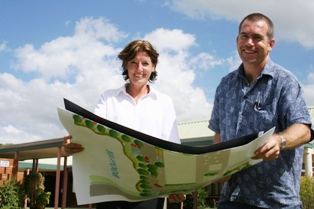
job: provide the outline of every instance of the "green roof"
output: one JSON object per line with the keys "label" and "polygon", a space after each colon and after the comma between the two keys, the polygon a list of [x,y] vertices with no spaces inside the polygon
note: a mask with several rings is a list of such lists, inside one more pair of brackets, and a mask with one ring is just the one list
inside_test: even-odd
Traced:
{"label": "green roof", "polygon": [[[309,106],[308,109],[309,111],[312,124],[312,131],[314,128],[314,106]],[[305,144],[305,147],[312,148],[314,148],[314,141],[313,138],[312,139],[313,141],[309,142],[310,143]]]}
{"label": "green roof", "polygon": [[[178,125],[178,130],[181,141],[181,143],[186,145],[195,146],[207,145],[212,144],[213,137],[215,133],[211,130],[208,127],[209,123],[209,119],[202,120],[183,122],[179,122]],[[312,124],[312,128],[314,128],[314,106],[308,106],[309,111]],[[305,144],[306,147],[313,148],[314,146],[314,140],[309,143]]]}
{"label": "green roof", "polygon": [[[38,169],[41,171],[56,171],[57,169],[57,168],[56,164],[47,164],[39,163],[38,165]],[[23,171],[28,168],[31,169],[32,169],[33,164],[29,162],[20,162],[22,161],[18,162],[18,168],[23,170],[21,171]],[[60,170],[64,170],[64,166],[62,165],[60,165]]]}

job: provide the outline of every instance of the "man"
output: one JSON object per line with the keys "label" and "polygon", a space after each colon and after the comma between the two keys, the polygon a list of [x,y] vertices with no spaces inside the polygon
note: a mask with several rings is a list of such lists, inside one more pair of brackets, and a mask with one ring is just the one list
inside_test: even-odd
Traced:
{"label": "man", "polygon": [[230,208],[234,209],[257,208],[286,208],[302,208],[302,204],[299,199],[300,179],[302,166],[303,144],[309,142],[311,138],[311,120],[303,96],[303,92],[299,83],[293,74],[270,60],[270,53],[275,44],[273,22],[263,14],[255,13],[249,15],[243,19],[239,26],[239,33],[236,39],[238,52],[242,62],[238,69],[223,78],[216,91],[214,106],[209,126],[215,133],[215,143],[262,131],[266,131],[275,126],[275,133],[268,142],[255,151],[255,159],[263,159],[262,162],[233,175],[225,182],[218,205],[218,209]]}

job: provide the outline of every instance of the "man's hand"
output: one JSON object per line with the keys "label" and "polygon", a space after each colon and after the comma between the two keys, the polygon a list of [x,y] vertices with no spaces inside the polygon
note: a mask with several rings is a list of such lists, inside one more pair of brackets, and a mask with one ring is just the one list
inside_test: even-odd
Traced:
{"label": "man's hand", "polygon": [[272,136],[269,141],[268,141],[263,145],[257,149],[254,153],[255,153],[255,156],[251,158],[253,159],[258,159],[269,160],[273,160],[277,159],[280,153],[280,149],[281,141],[278,135],[272,135]]}

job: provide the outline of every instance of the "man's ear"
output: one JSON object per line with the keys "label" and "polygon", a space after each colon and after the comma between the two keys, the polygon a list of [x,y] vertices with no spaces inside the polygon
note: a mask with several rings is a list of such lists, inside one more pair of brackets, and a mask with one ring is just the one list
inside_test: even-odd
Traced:
{"label": "man's ear", "polygon": [[269,46],[269,51],[270,51],[274,48],[275,44],[275,42],[276,42],[274,38],[271,40],[270,39]]}

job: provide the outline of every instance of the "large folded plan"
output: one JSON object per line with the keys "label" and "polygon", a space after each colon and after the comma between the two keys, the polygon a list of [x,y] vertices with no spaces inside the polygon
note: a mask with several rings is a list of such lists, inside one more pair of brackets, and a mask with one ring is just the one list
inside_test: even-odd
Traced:
{"label": "large folded plan", "polygon": [[262,160],[253,160],[254,151],[268,140],[274,132],[274,128],[264,133],[256,133],[210,146],[194,147],[172,143],[131,129],[100,117],[65,99],[65,109],[58,107],[59,118],[66,129],[72,137],[72,141],[80,144],[84,147],[84,151],[73,155],[73,175],[74,187],[77,199],[78,205],[100,202],[120,200],[133,201],[138,201],[167,196],[173,193],[188,193],[210,184],[220,179],[260,162]]}

